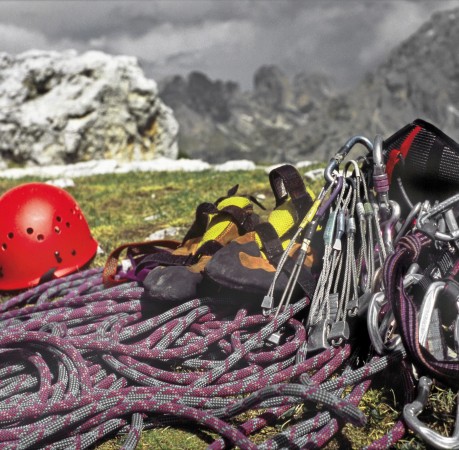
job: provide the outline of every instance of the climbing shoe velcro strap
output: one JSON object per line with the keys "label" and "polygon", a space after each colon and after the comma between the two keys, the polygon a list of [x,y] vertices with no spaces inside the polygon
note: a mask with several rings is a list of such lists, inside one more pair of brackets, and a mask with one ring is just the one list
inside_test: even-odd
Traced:
{"label": "climbing shoe velcro strap", "polygon": [[209,214],[216,213],[216,208],[214,204],[207,202],[199,204],[196,210],[195,216],[195,220],[183,239],[182,244],[189,240],[202,236],[205,232],[207,228],[208,224],[208,220]]}
{"label": "climbing shoe velcro strap", "polygon": [[268,261],[277,263],[284,250],[283,249],[282,244],[276,231],[273,226],[268,222],[258,224],[255,228],[255,230],[260,240],[262,245],[262,249],[267,257]]}
{"label": "climbing shoe velcro strap", "polygon": [[197,256],[192,254],[184,255],[179,255],[171,253],[155,253],[147,256],[139,263],[137,267],[139,270],[152,264],[153,262],[155,266],[188,266],[193,264],[197,262],[198,258]]}
{"label": "climbing shoe velcro strap", "polygon": [[281,204],[290,196],[295,207],[301,219],[312,206],[313,200],[305,187],[302,177],[293,166],[286,164],[272,170],[269,175],[270,184],[276,199],[276,208]]}
{"label": "climbing shoe velcro strap", "polygon": [[211,256],[215,254],[218,250],[222,248],[223,246],[222,244],[214,240],[209,240],[200,246],[199,249],[196,254],[196,261],[200,256],[205,255]]}
{"label": "climbing shoe velcro strap", "polygon": [[247,207],[243,208],[233,205],[228,205],[220,210],[221,213],[225,213],[231,216],[231,217],[236,224],[241,232],[253,231],[253,224],[250,219],[253,210],[252,207]]}

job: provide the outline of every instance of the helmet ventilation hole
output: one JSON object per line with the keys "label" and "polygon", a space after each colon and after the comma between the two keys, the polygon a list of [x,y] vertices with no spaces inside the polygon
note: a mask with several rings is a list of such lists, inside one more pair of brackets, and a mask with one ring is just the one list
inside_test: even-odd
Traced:
{"label": "helmet ventilation hole", "polygon": [[27,234],[31,235],[32,233],[33,235],[33,228],[29,227],[26,229]]}
{"label": "helmet ventilation hole", "polygon": [[9,232],[7,236],[8,236],[9,239],[13,239],[14,237],[14,233],[13,232]]}
{"label": "helmet ventilation hole", "polygon": [[75,249],[74,248],[71,252],[72,257],[73,256],[76,256],[77,253]]}
{"label": "helmet ventilation hole", "polygon": [[59,216],[57,216],[56,219],[57,222],[61,222],[62,220],[63,219]]}
{"label": "helmet ventilation hole", "polygon": [[60,227],[56,226],[54,228],[55,233],[60,234],[61,230]]}
{"label": "helmet ventilation hole", "polygon": [[43,241],[44,239],[44,235],[42,234],[38,234],[37,236],[37,240],[39,241]]}
{"label": "helmet ventilation hole", "polygon": [[62,262],[62,257],[60,255],[59,251],[55,251],[54,255],[57,262],[60,263]]}
{"label": "helmet ventilation hole", "polygon": [[65,224],[67,228],[70,228],[70,222],[66,222],[66,224]]}
{"label": "helmet ventilation hole", "polygon": [[7,244],[6,243],[2,243],[2,250],[5,250],[3,251],[7,250]]}

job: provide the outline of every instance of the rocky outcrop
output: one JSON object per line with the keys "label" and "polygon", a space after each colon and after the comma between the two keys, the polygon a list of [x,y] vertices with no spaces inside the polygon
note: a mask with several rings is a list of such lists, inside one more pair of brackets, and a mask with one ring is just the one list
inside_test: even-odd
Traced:
{"label": "rocky outcrop", "polygon": [[436,13],[413,35],[390,53],[389,58],[371,74],[366,75],[360,84],[349,92],[327,99],[317,108],[311,112],[309,126],[302,130],[303,139],[309,143],[306,151],[312,159],[328,159],[351,135],[362,134],[372,139],[378,133],[388,137],[395,132],[418,117],[433,123],[454,139],[459,141],[459,55],[456,44],[459,40],[459,9]]}
{"label": "rocky outcrop", "polygon": [[332,94],[331,81],[324,75],[314,75],[300,74],[291,81],[277,66],[263,66],[254,75],[254,87],[252,92],[242,92],[237,84],[232,82],[212,81],[205,74],[193,72],[187,78],[176,76],[164,81],[160,84],[160,96],[166,104],[172,107],[180,125],[179,140],[180,151],[185,155],[195,158],[202,158],[214,163],[222,162],[232,159],[249,159],[262,163],[270,163],[299,160],[305,145],[297,131],[307,124],[310,111]]}
{"label": "rocky outcrop", "polygon": [[158,156],[177,157],[177,143],[178,125],[171,109],[159,99],[155,81],[146,78],[134,57],[112,56],[99,52],[88,52],[80,55],[73,51],[63,52],[30,51],[16,56],[0,53],[0,159],[10,162],[43,165],[109,158],[119,160],[147,160]]}
{"label": "rocky outcrop", "polygon": [[[181,127],[179,140],[181,151],[191,156],[219,162],[229,159],[247,158],[259,162],[275,163],[283,161],[294,162],[301,160],[327,160],[353,135],[362,134],[371,139],[379,133],[387,137],[418,117],[430,121],[455,139],[459,141],[459,53],[456,45],[459,40],[459,9],[434,14],[414,35],[392,51],[387,60],[371,74],[362,75],[362,81],[349,92],[335,94],[329,77],[320,74],[302,73],[290,79],[276,66],[261,67],[254,75],[253,91],[242,93],[235,84],[209,80],[204,74],[191,74],[188,78],[176,77],[163,86],[159,94],[173,107]],[[174,91],[173,102],[169,94]]]}

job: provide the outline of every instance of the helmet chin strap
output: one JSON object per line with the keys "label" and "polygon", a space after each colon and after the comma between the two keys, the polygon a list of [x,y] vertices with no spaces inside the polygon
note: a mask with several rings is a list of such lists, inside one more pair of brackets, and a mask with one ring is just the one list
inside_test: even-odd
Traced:
{"label": "helmet chin strap", "polygon": [[57,267],[53,267],[44,273],[40,278],[39,284],[47,282],[52,280],[56,278],[55,276],[55,272],[57,269]]}

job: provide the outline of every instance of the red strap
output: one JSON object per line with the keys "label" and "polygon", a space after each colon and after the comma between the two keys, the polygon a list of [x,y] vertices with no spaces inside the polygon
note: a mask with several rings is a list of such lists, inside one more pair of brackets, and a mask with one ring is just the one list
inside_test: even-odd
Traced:
{"label": "red strap", "polygon": [[164,248],[174,250],[180,245],[180,242],[172,240],[155,240],[153,241],[149,241],[130,243],[122,245],[114,250],[112,252],[108,257],[103,272],[103,281],[105,286],[107,287],[126,282],[126,279],[119,279],[115,278],[118,266],[119,258],[123,250],[128,249],[135,255],[139,255],[149,253],[156,253],[159,248]]}
{"label": "red strap", "polygon": [[421,131],[422,127],[416,126],[408,135],[400,147],[400,149],[392,149],[389,155],[388,160],[386,166],[386,170],[390,184],[393,171],[396,165],[399,161],[400,155],[404,160],[408,153],[417,134]]}

